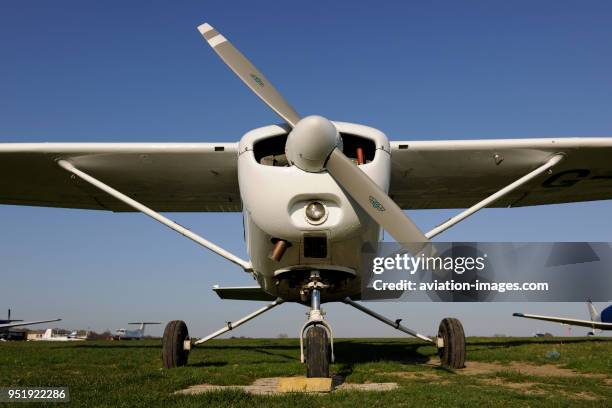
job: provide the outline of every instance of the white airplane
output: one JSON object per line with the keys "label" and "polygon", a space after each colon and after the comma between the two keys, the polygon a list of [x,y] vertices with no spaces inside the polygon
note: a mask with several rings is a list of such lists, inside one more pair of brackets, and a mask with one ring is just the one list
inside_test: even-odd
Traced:
{"label": "white airplane", "polygon": [[82,336],[78,336],[78,332],[76,330],[67,335],[57,335],[53,333],[53,329],[48,328],[39,340],[42,341],[83,341],[87,339],[88,335]]}
{"label": "white airplane", "polygon": [[0,319],[0,339],[11,339],[11,333],[9,329],[15,327],[20,327],[38,324],[52,322],[60,321],[61,319],[38,320],[36,321],[25,321],[17,319],[11,319],[11,309],[8,309],[7,320]]}
{"label": "white airplane", "polygon": [[151,325],[162,324],[159,322],[131,322],[130,325],[141,325],[138,329],[133,330],[129,330],[122,328],[116,330],[116,335],[112,338],[119,340],[127,340],[140,339],[144,338],[145,329],[147,325]]}
{"label": "white airplane", "polygon": [[[223,299],[272,300],[270,304],[192,343],[185,322],[178,320],[167,323],[163,339],[163,365],[168,368],[186,365],[190,348],[224,333],[285,302],[298,302],[311,308],[300,334],[301,359],[309,377],[328,377],[330,363],[333,359],[333,332],[320,307],[323,302],[343,302],[403,332],[437,346],[443,366],[463,368],[465,359],[465,337],[461,323],[455,318],[443,318],[436,337],[429,338],[356,302],[361,299],[361,280],[368,272],[362,265],[363,248],[377,248],[383,228],[397,241],[416,248],[485,207],[521,206],[612,199],[612,138],[573,138],[425,141],[410,140],[390,142],[382,131],[359,124],[331,121],[321,116],[300,116],[255,66],[214,28],[205,23],[197,28],[210,46],[257,96],[281,117],[284,123],[250,130],[237,143],[0,143],[0,203],[9,204],[118,211],[139,211],[236,264],[258,283],[253,287],[215,288],[216,293]],[[167,212],[243,212],[246,246],[250,260],[244,260],[159,213]],[[428,232],[420,231],[403,209],[468,208]],[[375,75],[363,82],[377,81]]]}
{"label": "white airplane", "polygon": [[588,333],[590,335],[594,334],[595,329],[604,330],[612,330],[612,305],[608,306],[599,314],[591,301],[587,301],[587,305],[589,312],[590,320],[584,320],[561,317],[538,315],[519,313],[514,313],[513,316],[518,317],[540,320],[559,323],[570,326],[576,326],[589,327],[594,331]]}

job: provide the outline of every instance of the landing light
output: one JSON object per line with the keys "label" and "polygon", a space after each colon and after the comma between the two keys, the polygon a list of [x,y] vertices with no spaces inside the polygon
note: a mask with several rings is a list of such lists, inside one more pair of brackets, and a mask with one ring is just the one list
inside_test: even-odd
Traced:
{"label": "landing light", "polygon": [[309,223],[316,225],[323,223],[327,217],[327,212],[325,206],[321,203],[317,201],[314,201],[306,205],[305,210],[306,218]]}

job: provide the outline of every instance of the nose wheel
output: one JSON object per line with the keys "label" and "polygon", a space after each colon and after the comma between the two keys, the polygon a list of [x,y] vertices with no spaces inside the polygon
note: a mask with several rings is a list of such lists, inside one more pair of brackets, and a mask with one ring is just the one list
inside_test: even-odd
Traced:
{"label": "nose wheel", "polygon": [[307,375],[308,378],[325,378],[329,377],[330,349],[329,341],[326,329],[320,326],[313,326],[307,331],[305,345],[305,360]]}

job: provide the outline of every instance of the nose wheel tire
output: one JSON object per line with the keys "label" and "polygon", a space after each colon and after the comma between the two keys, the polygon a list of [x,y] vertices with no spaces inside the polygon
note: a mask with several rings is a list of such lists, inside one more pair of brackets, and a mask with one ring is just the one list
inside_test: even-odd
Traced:
{"label": "nose wheel tire", "polygon": [[162,341],[162,358],[164,368],[174,368],[186,365],[188,360],[189,350],[185,350],[185,341],[189,339],[189,336],[187,326],[184,321],[179,320],[175,320],[168,323],[165,328]]}
{"label": "nose wheel tire", "polygon": [[439,328],[438,337],[442,339],[443,342],[443,346],[438,348],[438,352],[442,365],[449,368],[458,369],[465,367],[466,345],[464,330],[459,320],[455,318],[444,318],[441,322]]}
{"label": "nose wheel tire", "polygon": [[307,330],[305,341],[305,360],[308,378],[329,378],[330,347],[327,332],[322,326],[313,326]]}

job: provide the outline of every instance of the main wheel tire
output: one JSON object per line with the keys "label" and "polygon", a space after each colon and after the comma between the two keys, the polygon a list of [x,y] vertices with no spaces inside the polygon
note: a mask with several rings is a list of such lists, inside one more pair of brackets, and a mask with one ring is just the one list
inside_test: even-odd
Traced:
{"label": "main wheel tire", "polygon": [[175,320],[168,323],[165,328],[162,341],[162,354],[163,366],[168,369],[186,365],[188,360],[189,350],[185,350],[184,343],[189,337],[187,326],[184,321],[179,320]]}
{"label": "main wheel tire", "polygon": [[305,346],[305,356],[308,378],[329,378],[329,365],[330,355],[327,331],[322,326],[312,326],[307,332]]}
{"label": "main wheel tire", "polygon": [[438,349],[438,353],[443,366],[455,369],[465,368],[466,346],[465,335],[462,325],[458,319],[454,318],[444,318],[441,322],[439,328],[438,336],[443,339],[444,346]]}

